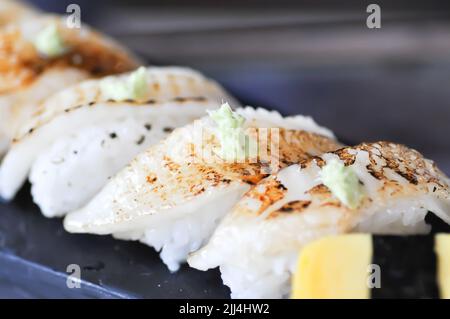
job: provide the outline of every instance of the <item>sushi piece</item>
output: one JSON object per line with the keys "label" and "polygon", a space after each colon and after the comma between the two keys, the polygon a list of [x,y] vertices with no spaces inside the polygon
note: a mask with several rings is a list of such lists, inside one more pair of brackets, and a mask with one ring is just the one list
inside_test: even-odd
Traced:
{"label": "sushi piece", "polygon": [[0,28],[11,23],[35,17],[39,14],[37,10],[28,5],[24,2],[17,0],[2,0],[0,3]]}
{"label": "sushi piece", "polygon": [[219,85],[191,69],[172,67],[152,67],[147,69],[142,67],[132,73],[95,80],[89,80],[59,92],[47,100],[39,107],[30,121],[21,127],[12,147],[5,157],[0,169],[0,195],[7,200],[12,199],[29,174],[33,198],[46,217],[62,216],[66,212],[80,208],[119,170],[125,166],[133,157],[166,136],[175,128],[189,123],[205,114],[207,109],[217,108],[224,99],[233,100]]}
{"label": "sushi piece", "polygon": [[68,28],[63,17],[51,16],[39,16],[21,20],[15,23],[9,24],[0,30],[0,157],[8,148],[19,126],[29,119],[40,103],[49,96],[68,86],[89,78],[98,77],[130,71],[136,68],[139,63],[128,51],[106,37],[83,25],[81,28]]}
{"label": "sushi piece", "polygon": [[439,298],[438,286],[442,284],[442,278],[437,277],[437,260],[434,250],[441,251],[440,240],[443,234],[436,237],[429,235],[399,236],[382,236],[366,234],[350,234],[346,235],[324,237],[306,245],[300,252],[293,278],[292,298],[299,299],[309,298],[320,299],[366,299]]}
{"label": "sushi piece", "polygon": [[66,230],[73,233],[113,234],[116,238],[140,241],[160,251],[161,258],[171,271],[176,271],[189,253],[203,246],[221,219],[250,187],[272,172],[291,163],[336,149],[340,146],[330,131],[315,124],[312,119],[300,116],[282,118],[278,113],[247,107],[232,111],[226,103],[219,110],[191,124],[176,130],[165,140],[141,154],[104,187],[102,191],[85,207],[66,216],[64,224]]}
{"label": "sushi piece", "polygon": [[367,232],[381,234],[409,234],[426,233],[431,229],[425,222],[425,216],[429,210],[446,222],[450,224],[450,203],[449,180],[431,161],[426,159],[419,153],[402,145],[385,142],[359,144],[354,147],[346,147],[288,167],[262,181],[248,191],[217,229],[207,245],[191,256],[188,261],[190,266],[202,270],[220,267],[224,283],[231,288],[233,298],[281,298],[289,295],[291,277],[298,253],[304,245],[322,237],[350,232]]}

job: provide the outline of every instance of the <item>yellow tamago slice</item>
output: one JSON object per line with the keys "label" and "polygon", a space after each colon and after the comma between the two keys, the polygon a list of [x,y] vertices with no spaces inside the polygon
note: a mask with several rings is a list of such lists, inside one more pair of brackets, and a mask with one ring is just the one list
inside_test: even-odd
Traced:
{"label": "yellow tamago slice", "polygon": [[347,235],[327,237],[318,240],[304,247],[300,254],[298,261],[297,268],[293,278],[292,298],[299,299],[309,299],[313,298],[324,299],[332,298],[341,299],[366,299],[370,297],[370,293],[368,283],[369,269],[372,259],[372,239],[371,235],[359,234],[351,234]]}
{"label": "yellow tamago slice", "polygon": [[438,271],[438,284],[441,298],[446,299],[450,299],[450,235],[446,234],[438,234],[435,238],[435,251],[437,255]]}

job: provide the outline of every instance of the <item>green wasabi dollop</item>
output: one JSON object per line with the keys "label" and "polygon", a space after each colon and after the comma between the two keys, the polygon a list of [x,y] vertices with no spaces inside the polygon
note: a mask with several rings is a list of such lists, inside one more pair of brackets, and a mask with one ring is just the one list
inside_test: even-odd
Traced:
{"label": "green wasabi dollop", "polygon": [[322,169],[321,174],[321,179],[324,185],[328,187],[335,197],[337,197],[343,204],[351,209],[356,209],[360,204],[364,197],[364,191],[358,177],[351,167],[345,165],[341,162],[335,159],[328,162]]}
{"label": "green wasabi dollop", "polygon": [[209,116],[214,120],[218,128],[218,136],[221,143],[221,148],[222,158],[229,161],[242,160],[248,156],[248,137],[244,132],[243,128],[246,121],[245,118],[233,111],[228,103],[224,103],[218,110],[212,111],[208,111]]}
{"label": "green wasabi dollop", "polygon": [[62,55],[66,53],[68,49],[64,42],[64,40],[60,34],[56,23],[52,23],[42,30],[38,34],[34,42],[34,46],[39,53],[45,56],[50,58],[54,58]]}
{"label": "green wasabi dollop", "polygon": [[147,99],[149,91],[149,86],[147,78],[147,72],[145,67],[140,67],[125,78],[109,77],[104,79],[101,84],[101,89],[102,93],[106,98],[111,99],[118,101],[133,100],[138,101],[142,101]]}

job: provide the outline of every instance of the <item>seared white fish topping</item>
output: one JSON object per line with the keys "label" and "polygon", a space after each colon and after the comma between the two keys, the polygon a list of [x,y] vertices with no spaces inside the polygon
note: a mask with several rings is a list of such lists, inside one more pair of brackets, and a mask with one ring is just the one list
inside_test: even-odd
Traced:
{"label": "seared white fish topping", "polygon": [[[113,41],[83,25],[81,29],[67,27],[64,18],[50,15],[40,15],[27,18],[7,25],[0,30],[0,156],[5,152],[20,125],[27,121],[40,103],[52,94],[68,86],[89,78],[102,76],[130,71],[138,66],[137,60],[126,50]],[[58,55],[47,56],[38,50],[44,44],[36,45],[37,35],[52,27],[64,45],[64,50]],[[54,51],[55,43],[49,49]],[[39,42],[45,42],[44,38]]]}

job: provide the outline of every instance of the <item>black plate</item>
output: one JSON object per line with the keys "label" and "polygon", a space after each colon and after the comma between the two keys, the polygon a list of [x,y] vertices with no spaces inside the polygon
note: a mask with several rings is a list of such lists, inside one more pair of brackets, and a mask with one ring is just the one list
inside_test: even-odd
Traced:
{"label": "black plate", "polygon": [[[27,184],[12,203],[0,204],[1,219],[0,230],[0,298],[229,298],[229,289],[222,284],[218,270],[203,272],[184,266],[176,273],[171,274],[160,260],[158,254],[152,249],[139,243],[116,240],[109,236],[76,235],[65,232],[60,219],[47,219],[41,215],[38,208],[32,202]],[[76,264],[81,267],[82,288],[67,288],[67,265]],[[449,231],[449,227],[432,214],[428,214],[427,222],[433,225],[433,232],[442,231]]]}
{"label": "black plate", "polygon": [[[160,260],[158,254],[152,249],[139,243],[115,240],[109,236],[75,235],[65,232],[60,219],[47,219],[41,215],[38,208],[31,201],[28,184],[13,202],[6,204],[0,204],[0,297],[19,298],[149,298],[229,298],[229,291],[221,282],[219,271],[200,272],[185,266],[172,275]],[[83,281],[80,288],[69,289],[66,284],[67,276],[66,269],[69,264],[78,264],[81,268],[81,277]]]}

